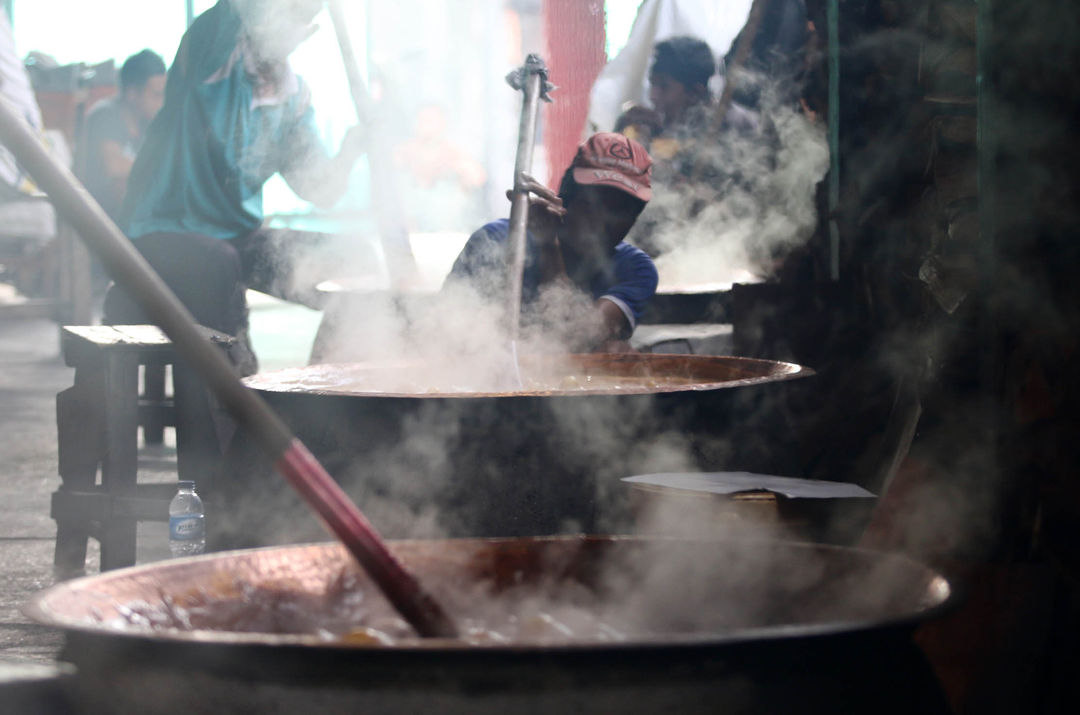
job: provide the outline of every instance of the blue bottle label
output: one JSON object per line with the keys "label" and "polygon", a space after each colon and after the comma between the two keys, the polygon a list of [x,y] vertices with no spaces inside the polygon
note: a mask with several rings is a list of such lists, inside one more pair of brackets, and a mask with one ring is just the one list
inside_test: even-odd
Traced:
{"label": "blue bottle label", "polygon": [[169,521],[170,529],[170,539],[176,541],[184,541],[195,540],[204,538],[205,532],[205,520],[203,515],[184,515],[180,516],[171,516]]}

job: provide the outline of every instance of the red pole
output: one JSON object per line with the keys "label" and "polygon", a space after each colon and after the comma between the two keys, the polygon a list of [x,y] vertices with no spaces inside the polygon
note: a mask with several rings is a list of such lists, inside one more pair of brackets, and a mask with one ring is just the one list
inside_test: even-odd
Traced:
{"label": "red pole", "polygon": [[589,103],[589,94],[593,84],[606,62],[605,47],[605,17],[603,0],[545,0],[543,4],[543,22],[547,45],[547,54],[550,81],[558,87],[558,102],[544,106],[543,125],[544,143],[548,158],[550,185],[555,186],[570,163],[587,130],[585,126]]}

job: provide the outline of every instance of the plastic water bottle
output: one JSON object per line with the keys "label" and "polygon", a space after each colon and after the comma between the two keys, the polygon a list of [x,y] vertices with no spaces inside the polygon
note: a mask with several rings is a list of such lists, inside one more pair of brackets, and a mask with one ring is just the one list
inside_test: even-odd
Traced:
{"label": "plastic water bottle", "polygon": [[202,500],[195,491],[195,483],[191,481],[180,481],[178,491],[169,504],[169,539],[171,552],[174,557],[195,555],[203,553],[205,548],[205,520]]}

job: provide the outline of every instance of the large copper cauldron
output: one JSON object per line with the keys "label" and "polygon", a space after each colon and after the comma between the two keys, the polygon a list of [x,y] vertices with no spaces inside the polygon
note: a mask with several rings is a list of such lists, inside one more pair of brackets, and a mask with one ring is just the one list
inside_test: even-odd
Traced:
{"label": "large copper cauldron", "polygon": [[[760,407],[779,383],[812,374],[810,369],[789,363],[730,357],[655,355],[572,355],[522,358],[523,388],[502,390],[461,387],[450,377],[434,383],[432,376],[455,366],[414,364],[333,364],[263,373],[246,380],[286,421],[385,534],[399,538],[432,535],[471,536],[519,536],[620,530],[618,498],[626,493],[618,479],[650,467],[718,469],[727,466],[764,471],[784,467],[745,463],[730,465],[719,460],[752,443],[768,443],[744,417],[769,411]],[[316,539],[321,532],[252,444],[241,435],[231,452],[221,491],[233,533],[225,542],[233,547]],[[780,452],[783,441],[772,441],[762,453]],[[431,531],[417,533],[416,523],[431,523]],[[678,462],[656,462],[666,456]]]}
{"label": "large copper cauldron", "polygon": [[480,644],[408,637],[388,645],[358,644],[325,633],[376,620],[389,608],[338,544],[310,545],[235,552],[120,570],[63,584],[39,595],[26,610],[36,620],[66,630],[64,658],[75,663],[87,712],[683,712],[873,712],[938,712],[939,692],[909,638],[911,627],[945,609],[953,597],[949,583],[939,574],[901,556],[846,548],[772,541],[711,541],[560,537],[551,539],[417,541],[392,543],[392,549],[430,587],[461,626],[480,621],[493,628],[532,607],[572,624],[559,609],[568,606],[615,626],[603,632],[580,620],[567,633],[548,630]]}

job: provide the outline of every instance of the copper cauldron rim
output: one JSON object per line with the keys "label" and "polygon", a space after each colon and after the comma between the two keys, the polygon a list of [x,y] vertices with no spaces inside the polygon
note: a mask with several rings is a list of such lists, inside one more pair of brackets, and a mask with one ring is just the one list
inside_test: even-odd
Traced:
{"label": "copper cauldron rim", "polygon": [[[403,392],[337,389],[314,386],[297,386],[277,380],[282,376],[328,371],[402,369],[423,367],[425,362],[417,360],[326,363],[262,372],[244,379],[245,384],[258,391],[283,394],[297,394],[342,397],[368,397],[422,399],[461,399],[539,397],[579,397],[621,395],[637,395],[688,392],[703,392],[779,382],[810,377],[816,374],[812,368],[794,363],[750,357],[701,355],[589,353],[591,354],[521,355],[522,361],[535,360],[548,362],[569,361],[583,366],[616,365],[630,363],[657,364],[683,364],[703,368],[730,365],[746,372],[746,376],[731,379],[701,378],[701,382],[657,386],[631,385],[614,388],[525,389],[506,391],[490,391]],[[669,377],[683,377],[675,372]]]}
{"label": "copper cauldron rim", "polygon": [[[120,628],[104,623],[92,623],[56,611],[48,604],[55,595],[79,590],[96,583],[128,579],[163,569],[181,568],[190,563],[248,558],[262,552],[319,551],[343,548],[336,541],[236,550],[138,565],[63,582],[41,591],[20,608],[24,615],[41,624],[95,638],[122,638],[129,642],[143,642],[276,648],[287,647],[315,648],[322,652],[376,653],[381,652],[428,654],[436,652],[468,654],[609,653],[687,648],[715,648],[795,638],[812,638],[910,626],[952,610],[958,598],[954,587],[942,574],[902,554],[851,547],[773,539],[742,538],[728,539],[725,543],[765,544],[818,552],[833,552],[907,563],[906,567],[921,571],[927,576],[928,588],[934,601],[907,613],[875,619],[740,628],[717,633],[687,633],[635,638],[622,641],[599,640],[547,641],[543,640],[474,644],[452,639],[404,639],[391,646],[341,642],[307,634],[283,634],[205,630],[154,629],[131,626]],[[453,542],[459,544],[490,544],[583,542],[627,543],[680,542],[696,544],[713,543],[716,539],[656,536],[552,536],[520,538],[480,538],[391,540],[391,544],[409,545]]]}

